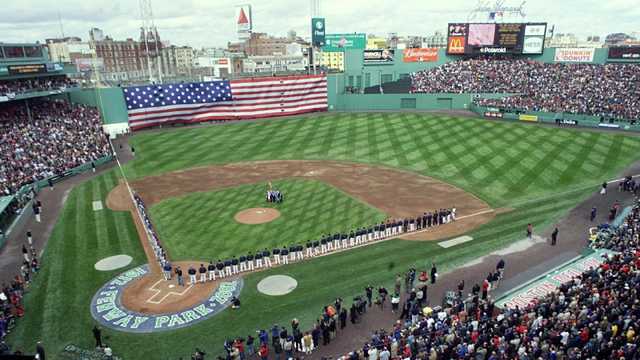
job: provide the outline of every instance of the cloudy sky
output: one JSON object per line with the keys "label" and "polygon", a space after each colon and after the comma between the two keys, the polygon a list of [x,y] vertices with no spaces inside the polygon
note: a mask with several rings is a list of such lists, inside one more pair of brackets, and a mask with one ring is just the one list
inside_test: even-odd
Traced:
{"label": "cloudy sky", "polygon": [[[284,35],[293,28],[300,36],[309,37],[310,0],[261,0],[245,1],[219,0],[152,0],[155,21],[162,39],[176,45],[205,46],[226,46],[227,42],[235,40],[235,6],[244,3],[252,3],[254,30],[277,35]],[[65,36],[78,36],[85,40],[91,27],[99,27],[107,34],[117,39],[138,36],[140,23],[138,0],[104,0],[99,2],[94,0],[20,0],[3,2],[0,26],[0,42],[31,42],[51,37],[59,37],[61,33],[60,21]],[[384,35],[390,32],[396,32],[401,35],[428,35],[437,30],[445,31],[447,22],[467,21],[470,11],[479,0],[321,0],[321,15],[326,18],[327,33],[352,32],[363,32]],[[525,6],[526,21],[544,21],[556,26],[556,33],[574,33],[582,38],[591,35],[605,35],[612,32],[629,32],[640,31],[640,0],[529,0]],[[517,5],[522,0],[506,0],[506,4]]]}

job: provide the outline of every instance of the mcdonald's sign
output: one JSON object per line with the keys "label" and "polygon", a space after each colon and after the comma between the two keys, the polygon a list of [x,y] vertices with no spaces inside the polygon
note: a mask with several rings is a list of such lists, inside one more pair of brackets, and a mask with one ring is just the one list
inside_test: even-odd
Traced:
{"label": "mcdonald's sign", "polygon": [[450,36],[448,39],[447,54],[464,54],[465,52],[465,41],[466,41],[464,36]]}

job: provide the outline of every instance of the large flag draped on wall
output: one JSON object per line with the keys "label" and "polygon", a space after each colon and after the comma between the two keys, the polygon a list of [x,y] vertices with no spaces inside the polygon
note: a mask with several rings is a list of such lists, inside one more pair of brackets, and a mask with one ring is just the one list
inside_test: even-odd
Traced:
{"label": "large flag draped on wall", "polygon": [[325,75],[311,75],[307,76],[271,77],[191,83],[149,85],[123,88],[123,92],[128,112],[130,129],[135,130],[163,124],[192,123],[214,120],[226,120],[251,119],[290,115],[327,110],[327,81]]}

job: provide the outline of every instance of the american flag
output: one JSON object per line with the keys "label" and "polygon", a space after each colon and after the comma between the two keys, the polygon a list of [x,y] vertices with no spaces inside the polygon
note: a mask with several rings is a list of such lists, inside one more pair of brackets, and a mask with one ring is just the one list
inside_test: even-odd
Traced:
{"label": "american flag", "polygon": [[288,115],[327,110],[327,81],[325,75],[308,75],[310,76],[269,77],[233,80],[139,86],[122,88],[128,112],[130,129],[135,130],[163,124],[186,123],[194,123],[213,120],[225,120],[252,119]]}

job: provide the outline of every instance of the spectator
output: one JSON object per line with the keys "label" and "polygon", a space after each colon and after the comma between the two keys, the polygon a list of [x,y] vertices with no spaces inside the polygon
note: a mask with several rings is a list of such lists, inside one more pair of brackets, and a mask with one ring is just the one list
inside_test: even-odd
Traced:
{"label": "spectator", "polygon": [[13,194],[24,185],[58,174],[75,167],[95,160],[110,154],[108,139],[103,131],[99,114],[96,109],[59,100],[30,100],[28,112],[23,102],[11,102],[0,106],[0,165],[0,193],[7,195]]}
{"label": "spectator", "polygon": [[555,64],[543,63],[527,59],[478,58],[447,63],[432,69],[411,73],[411,92],[418,93],[505,93],[514,95],[499,99],[490,99],[476,98],[473,103],[483,106],[497,107],[507,111],[537,111],[557,113],[584,114],[606,118],[625,119],[635,121],[640,119],[640,64]]}

